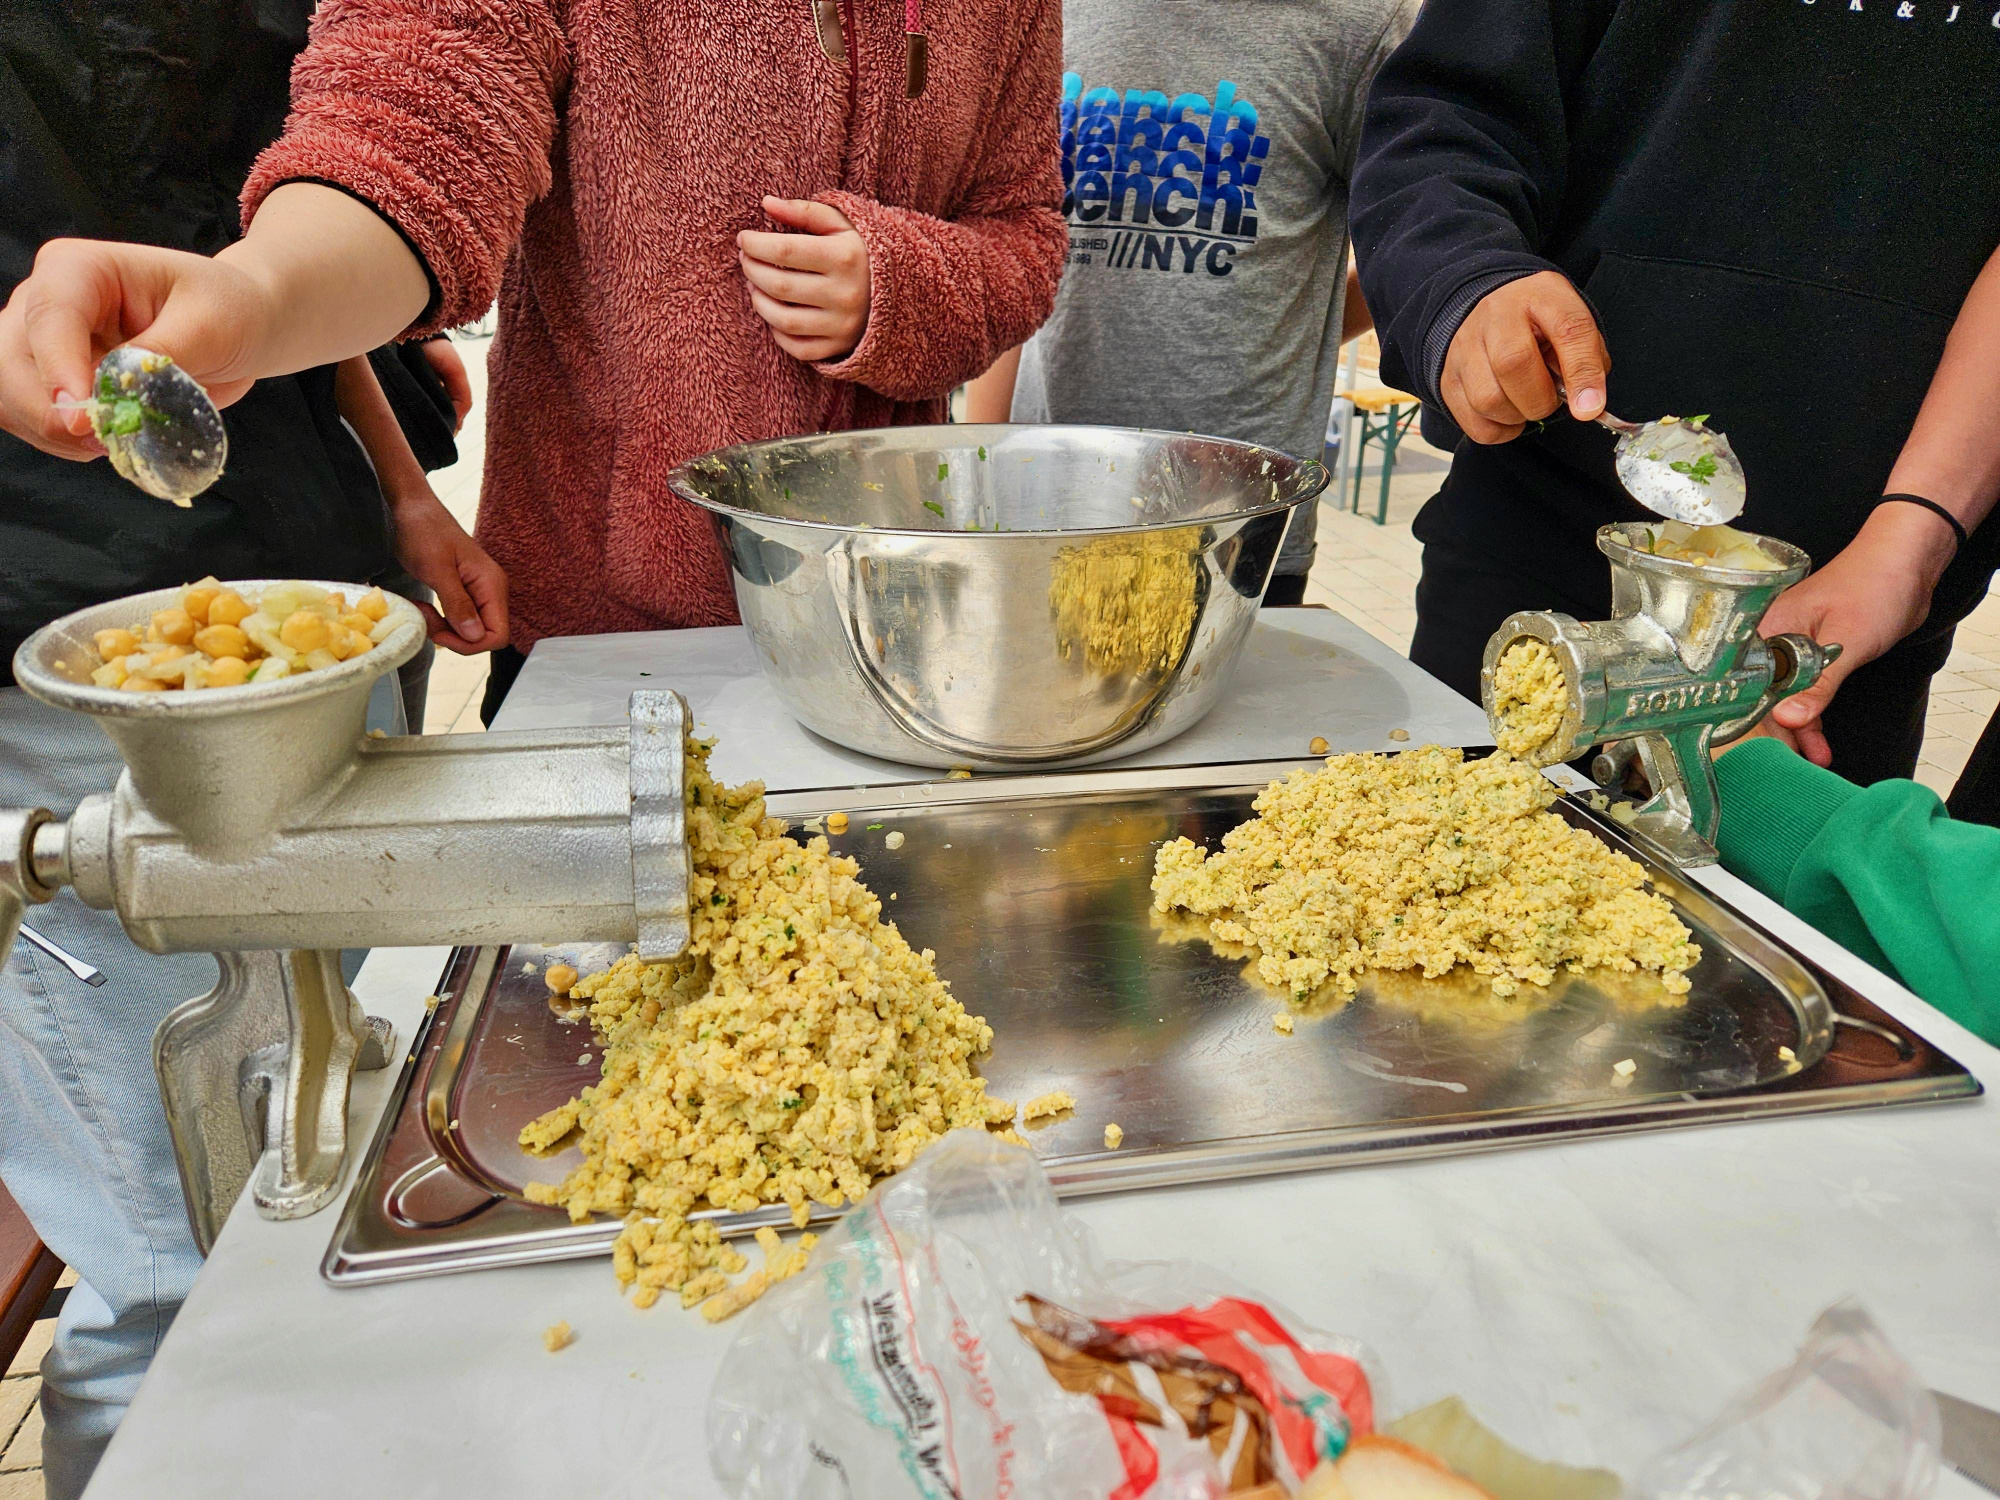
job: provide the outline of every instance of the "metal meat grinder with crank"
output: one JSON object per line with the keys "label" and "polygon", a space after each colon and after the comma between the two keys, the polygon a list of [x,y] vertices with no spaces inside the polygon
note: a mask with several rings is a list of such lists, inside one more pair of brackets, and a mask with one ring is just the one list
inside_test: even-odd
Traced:
{"label": "metal meat grinder with crank", "polygon": [[1769,572],[1717,567],[1653,553],[1650,525],[1636,522],[1605,526],[1596,541],[1611,562],[1613,618],[1585,623],[1553,611],[1515,613],[1486,646],[1481,677],[1482,700],[1498,739],[1503,725],[1495,691],[1495,672],[1506,649],[1523,638],[1539,638],[1551,647],[1563,676],[1566,698],[1559,727],[1533,759],[1548,766],[1599,747],[1591,772],[1601,786],[1619,790],[1634,767],[1642,771],[1652,795],[1621,821],[1683,869],[1715,863],[1720,809],[1710,750],[1750,732],[1779,701],[1810,688],[1841,649],[1794,633],[1760,638],[1757,627],[1776,596],[1808,572],[1811,561],[1802,550],[1773,538],[1758,538],[1759,545],[1782,566]]}
{"label": "metal meat grinder with crank", "polygon": [[373,681],[416,654],[425,632],[415,611],[367,655],[266,685],[136,695],[91,685],[92,635],[177,603],[179,590],[161,590],[74,613],[29,637],[14,658],[18,684],[44,702],[95,716],[126,762],[114,791],[85,798],[66,821],[41,810],[0,811],[0,960],[10,952],[26,905],[47,900],[67,885],[89,906],[115,910],[134,942],[153,953],[214,951],[222,972],[215,989],[176,1008],[155,1033],[154,1058],[194,1231],[205,1252],[247,1181],[259,1211],[272,1219],[303,1217],[326,1205],[340,1186],[351,1073],[390,1060],[388,1025],[370,1021],[341,978],[340,948],[548,940],[635,942],[646,959],[672,958],[687,946],[689,871],[683,800],[686,703],[672,691],[633,694],[628,725],[446,737],[370,738],[363,729]]}

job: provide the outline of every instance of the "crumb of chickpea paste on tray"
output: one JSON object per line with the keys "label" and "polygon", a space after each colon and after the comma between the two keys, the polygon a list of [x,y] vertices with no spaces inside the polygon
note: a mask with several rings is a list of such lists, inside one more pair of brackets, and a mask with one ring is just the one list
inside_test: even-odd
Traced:
{"label": "crumb of chickpea paste on tray", "polygon": [[1074,1110],[1076,1101],[1068,1091],[1056,1090],[1034,1097],[1021,1107],[1021,1118],[1023,1123],[1029,1123],[1042,1118],[1052,1118],[1065,1112]]}
{"label": "crumb of chickpea paste on tray", "polygon": [[686,815],[691,864],[689,946],[679,960],[648,964],[631,955],[574,985],[603,1047],[601,1081],[520,1131],[522,1146],[541,1155],[579,1131],[584,1160],[559,1185],[529,1184],[530,1201],[563,1206],[578,1223],[599,1212],[626,1216],[613,1250],[615,1272],[643,1307],[674,1291],[685,1305],[722,1296],[711,1318],[724,1317],[802,1266],[765,1244],[767,1266],[737,1288],[728,1282],[748,1264],[709,1223],[687,1217],[704,1206],[735,1212],[784,1203],[802,1228],[814,1202],[841,1207],[952,1128],[1009,1123],[1014,1106],[988,1097],[970,1062],[992,1041],[990,1027],[965,1011],[934,972],[931,952],[912,950],[859,879],[856,861],[831,854],[824,837],[800,845],[766,811],[761,783],[722,787],[708,773],[709,742],[688,741]]}
{"label": "crumb of chickpea paste on tray", "polygon": [[1497,661],[1494,677],[1494,715],[1497,747],[1511,755],[1530,761],[1542,761],[1542,753],[1559,728],[1566,708],[1567,692],[1561,666],[1549,645],[1539,638],[1525,637],[1510,644]]}
{"label": "crumb of chickpea paste on tray", "polygon": [[1546,810],[1558,796],[1553,784],[1531,767],[1504,754],[1466,763],[1460,750],[1426,746],[1395,757],[1349,753],[1272,783],[1255,799],[1256,817],[1229,832],[1215,854],[1180,837],[1159,849],[1152,887],[1159,912],[1180,908],[1208,918],[1211,938],[1255,948],[1257,976],[1302,1002],[1329,982],[1341,995],[1354,995],[1362,971],[1418,969],[1435,979],[1462,963],[1490,978],[1496,995],[1551,982],[1559,970],[1657,971],[1668,993],[1685,993],[1700,952],[1664,897],[1648,891],[1642,866]]}
{"label": "crumb of chickpea paste on tray", "polygon": [[571,1326],[565,1321],[560,1321],[544,1330],[542,1337],[545,1349],[550,1353],[557,1353],[574,1342],[575,1336]]}

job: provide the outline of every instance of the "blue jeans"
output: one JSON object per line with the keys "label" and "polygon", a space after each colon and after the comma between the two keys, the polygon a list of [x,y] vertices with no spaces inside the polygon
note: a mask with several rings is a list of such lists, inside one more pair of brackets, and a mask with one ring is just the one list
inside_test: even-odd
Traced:
{"label": "blue jeans", "polygon": [[[171,1009],[215,984],[218,967],[208,954],[158,956],[142,952],[128,940],[113,913],[89,909],[67,892],[27,913],[30,925],[107,975],[103,988],[88,987],[23,939],[0,968],[0,1175],[48,1248],[78,1273],[43,1366],[44,1478],[49,1500],[79,1496],[202,1263],[189,1227],[151,1057],[152,1032]],[[0,688],[0,806],[44,806],[65,817],[85,795],[110,789],[122,763],[94,722]]]}
{"label": "blue jeans", "polygon": [[[152,1034],[170,1010],[214,986],[218,967],[209,954],[150,955],[130,943],[114,913],[87,908],[67,891],[27,912],[27,924],[106,975],[103,987],[88,987],[23,939],[0,961],[0,1177],[49,1249],[78,1274],[42,1366],[43,1462],[47,1500],[79,1497],[202,1264],[191,1233],[152,1062]],[[48,707],[12,687],[0,688],[0,807],[44,807],[65,818],[84,796],[112,789],[122,765],[110,741],[88,717]],[[404,732],[398,677],[378,681],[368,722],[390,733]],[[403,672],[420,724],[429,653]],[[350,980],[365,953],[356,950],[343,965]]]}

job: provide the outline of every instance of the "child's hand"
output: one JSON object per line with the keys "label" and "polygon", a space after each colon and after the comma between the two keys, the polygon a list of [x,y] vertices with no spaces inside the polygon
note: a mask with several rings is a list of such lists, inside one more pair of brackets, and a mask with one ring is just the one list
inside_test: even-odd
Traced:
{"label": "child's hand", "polygon": [[1955,551],[1955,537],[1945,522],[1913,505],[1879,505],[1847,546],[1803,581],[1786,590],[1770,607],[1759,627],[1764,636],[1797,631],[1823,643],[1838,642],[1843,648],[1840,658],[1826,667],[1813,687],[1786,700],[1774,709],[1769,722],[1788,730],[1800,752],[1817,765],[1828,766],[1834,757],[1820,718],[1847,676],[1887,651],[1923,622],[1930,610],[1933,590]]}
{"label": "child's hand", "polygon": [[464,362],[448,335],[438,334],[419,343],[419,350],[444,387],[454,409],[453,430],[455,435],[462,430],[464,421],[474,405],[474,398]]}
{"label": "child's hand", "polygon": [[497,650],[509,641],[508,579],[505,573],[439,502],[426,479],[420,474],[388,498],[395,521],[397,561],[437,595],[437,606],[419,605],[431,640],[438,646],[464,656]]}
{"label": "child's hand", "polygon": [[1772,738],[1778,740],[1794,752],[1803,753],[1798,737],[1789,729],[1767,716],[1764,720],[1741,736],[1724,745],[1711,747],[1711,758],[1715,759],[1740,745],[1757,738]]}
{"label": "child's hand", "polygon": [[849,220],[830,204],[766,196],[762,208],[775,221],[795,232],[739,232],[739,258],[755,311],[769,325],[781,350],[804,363],[843,359],[858,346],[867,323],[870,304],[870,265],[867,247]]}

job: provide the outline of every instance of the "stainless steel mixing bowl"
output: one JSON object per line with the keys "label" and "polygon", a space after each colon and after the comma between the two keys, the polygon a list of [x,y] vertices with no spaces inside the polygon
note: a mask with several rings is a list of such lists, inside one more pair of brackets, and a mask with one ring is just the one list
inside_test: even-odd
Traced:
{"label": "stainless steel mixing bowl", "polygon": [[846,747],[904,763],[995,769],[1035,762],[1088,762],[1136,752],[1187,730],[1217,702],[1240,655],[1293,513],[1325,489],[1325,467],[1253,445],[1185,434],[1101,427],[957,425],[882,429],[769,441],[721,450],[683,464],[668,479],[675,494],[712,512],[731,564],[738,606],[777,693],[806,727]]}

